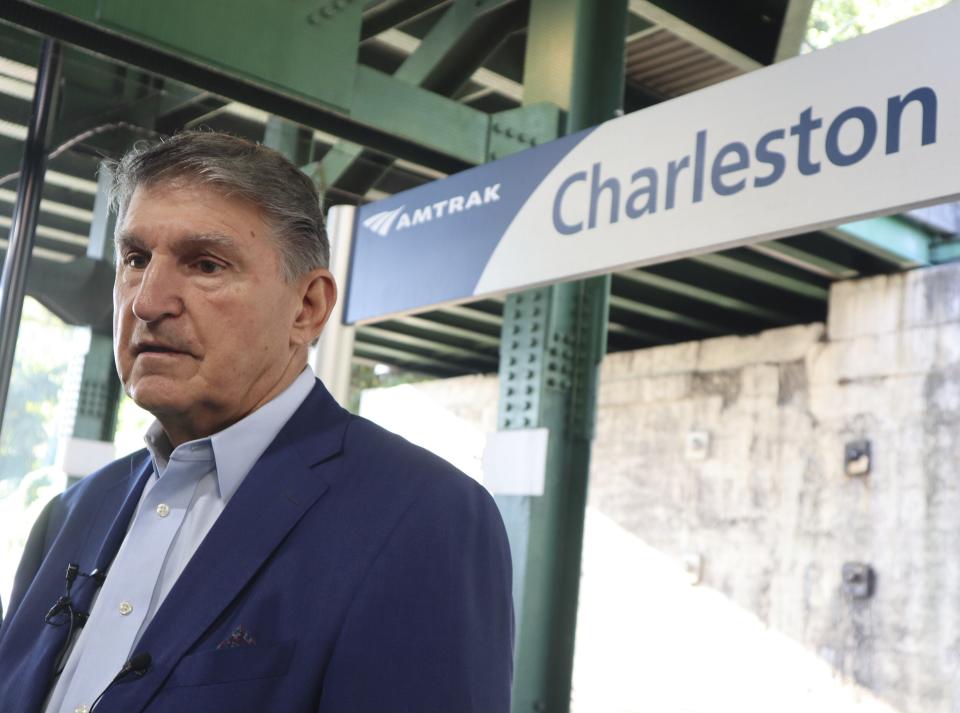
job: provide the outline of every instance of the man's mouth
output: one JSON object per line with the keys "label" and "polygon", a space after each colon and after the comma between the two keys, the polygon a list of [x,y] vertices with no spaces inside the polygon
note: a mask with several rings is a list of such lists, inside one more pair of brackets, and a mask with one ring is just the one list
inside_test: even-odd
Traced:
{"label": "man's mouth", "polygon": [[134,353],[138,356],[142,354],[163,354],[178,355],[187,354],[184,351],[163,345],[153,344],[142,344],[134,346]]}

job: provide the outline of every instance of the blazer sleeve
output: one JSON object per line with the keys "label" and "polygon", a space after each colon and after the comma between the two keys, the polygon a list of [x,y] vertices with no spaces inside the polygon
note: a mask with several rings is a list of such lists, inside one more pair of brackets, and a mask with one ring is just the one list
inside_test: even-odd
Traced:
{"label": "blazer sleeve", "polygon": [[[48,548],[48,535],[52,519],[52,513],[59,498],[55,497],[44,507],[33,526],[27,540],[24,551],[16,572],[11,595],[3,621],[10,621],[15,614],[26,592],[40,567]],[[0,640],[3,635],[3,627],[0,625]]]}
{"label": "blazer sleeve", "polygon": [[486,490],[463,475],[448,479],[457,487],[431,487],[421,493],[401,519],[370,567],[348,612],[325,673],[319,713],[509,713],[513,666],[513,619],[510,552],[498,508]]}

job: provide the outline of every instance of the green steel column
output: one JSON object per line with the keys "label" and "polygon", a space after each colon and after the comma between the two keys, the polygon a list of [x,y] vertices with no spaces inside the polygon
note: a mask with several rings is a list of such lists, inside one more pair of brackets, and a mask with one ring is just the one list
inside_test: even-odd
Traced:
{"label": "green steel column", "polygon": [[280,117],[271,115],[268,119],[265,128],[263,143],[267,147],[275,149],[297,165],[304,165],[311,159],[312,149],[312,131]]}
{"label": "green steel column", "polygon": [[[545,427],[549,432],[545,486],[541,496],[499,496],[497,500],[509,532],[514,562],[517,635],[513,713],[564,713],[569,710],[588,470],[593,429],[599,364],[605,352],[610,279],[606,276],[525,291],[508,296],[505,307],[501,344],[499,427],[503,429]],[[524,103],[552,102],[568,112],[566,132],[577,131],[616,116],[622,105],[627,0],[532,0],[525,62]]]}
{"label": "green steel column", "polygon": [[[114,438],[122,387],[116,371],[112,346],[112,334],[92,330],[89,350],[84,360],[73,432],[73,437],[111,442]],[[87,253],[87,257],[113,263],[113,237],[115,217],[110,210],[108,196],[112,177],[107,169],[101,169],[98,179],[98,188],[94,203]]]}
{"label": "green steel column", "polygon": [[115,436],[117,413],[121,392],[121,385],[117,374],[113,355],[112,336],[108,333],[92,332],[90,346],[84,362],[73,432],[74,437],[101,441],[112,442]]}

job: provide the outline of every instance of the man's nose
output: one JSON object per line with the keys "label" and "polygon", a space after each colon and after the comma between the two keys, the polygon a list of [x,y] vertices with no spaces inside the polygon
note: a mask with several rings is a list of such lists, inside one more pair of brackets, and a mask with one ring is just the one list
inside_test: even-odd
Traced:
{"label": "man's nose", "polygon": [[152,260],[144,269],[131,305],[133,314],[140,320],[146,322],[153,322],[167,317],[176,316],[183,311],[183,301],[180,282],[175,267],[166,265],[163,260]]}

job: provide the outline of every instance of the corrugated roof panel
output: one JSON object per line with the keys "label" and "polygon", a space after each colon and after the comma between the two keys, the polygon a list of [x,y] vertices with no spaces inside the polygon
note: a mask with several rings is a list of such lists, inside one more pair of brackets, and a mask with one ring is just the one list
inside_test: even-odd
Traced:
{"label": "corrugated roof panel", "polygon": [[664,27],[655,31],[637,35],[628,42],[626,49],[626,75],[631,82],[669,97],[678,96],[741,74],[743,70],[697,45],[674,34]]}

